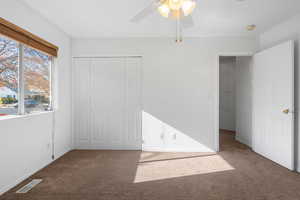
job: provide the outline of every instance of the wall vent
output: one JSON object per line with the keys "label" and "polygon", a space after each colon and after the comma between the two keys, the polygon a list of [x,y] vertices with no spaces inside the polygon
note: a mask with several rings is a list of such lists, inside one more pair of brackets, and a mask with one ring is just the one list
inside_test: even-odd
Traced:
{"label": "wall vent", "polygon": [[33,179],[33,180],[21,188],[17,191],[15,192],[18,193],[26,193],[31,190],[31,189],[37,185],[42,182],[42,179]]}

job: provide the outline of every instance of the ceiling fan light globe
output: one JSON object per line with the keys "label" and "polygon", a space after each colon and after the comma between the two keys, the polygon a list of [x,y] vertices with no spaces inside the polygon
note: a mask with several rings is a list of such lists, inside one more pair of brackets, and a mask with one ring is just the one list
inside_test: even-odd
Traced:
{"label": "ceiling fan light globe", "polygon": [[170,9],[167,4],[163,4],[158,7],[158,12],[159,12],[161,16],[168,18],[169,17]]}
{"label": "ceiling fan light globe", "polygon": [[182,8],[181,6],[184,16],[187,16],[191,14],[195,8],[196,6],[196,2],[192,0],[184,0],[182,3]]}
{"label": "ceiling fan light globe", "polygon": [[179,19],[183,16],[182,15],[180,10],[172,10],[171,15],[172,18],[175,19]]}
{"label": "ceiling fan light globe", "polygon": [[169,7],[172,11],[173,10],[181,10],[179,9],[183,6],[182,5],[183,0],[170,0],[168,1]]}

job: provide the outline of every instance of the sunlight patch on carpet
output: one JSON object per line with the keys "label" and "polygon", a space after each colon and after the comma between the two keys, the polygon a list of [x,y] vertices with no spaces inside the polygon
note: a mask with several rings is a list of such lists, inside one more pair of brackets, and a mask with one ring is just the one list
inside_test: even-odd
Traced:
{"label": "sunlight patch on carpet", "polygon": [[140,162],[138,165],[135,177],[134,183],[138,183],[152,181],[190,176],[220,172],[228,171],[236,169],[231,165],[219,155],[214,155],[212,156],[207,156],[191,157],[176,159],[157,160],[156,162],[155,160],[144,162]]}

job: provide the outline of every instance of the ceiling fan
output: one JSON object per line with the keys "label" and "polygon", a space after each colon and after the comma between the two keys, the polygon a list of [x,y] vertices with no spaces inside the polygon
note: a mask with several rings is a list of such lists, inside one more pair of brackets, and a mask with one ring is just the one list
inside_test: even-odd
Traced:
{"label": "ceiling fan", "polygon": [[131,22],[138,23],[150,15],[156,12],[157,11],[162,16],[166,18],[168,18],[176,20],[176,40],[174,40],[178,43],[182,42],[182,28],[190,28],[194,26],[194,22],[192,17],[191,15],[194,10],[196,6],[196,0],[151,0],[150,4],[147,6],[136,15],[130,20]]}

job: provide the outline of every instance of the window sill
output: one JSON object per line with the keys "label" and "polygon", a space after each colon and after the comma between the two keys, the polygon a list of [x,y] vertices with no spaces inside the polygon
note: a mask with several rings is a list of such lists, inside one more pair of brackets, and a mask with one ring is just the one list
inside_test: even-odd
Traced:
{"label": "window sill", "polygon": [[38,116],[48,114],[54,113],[54,111],[42,111],[44,112],[39,112],[30,114],[18,115],[14,115],[0,116],[0,121],[5,120],[15,119],[22,118],[26,118]]}

